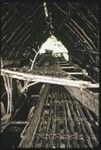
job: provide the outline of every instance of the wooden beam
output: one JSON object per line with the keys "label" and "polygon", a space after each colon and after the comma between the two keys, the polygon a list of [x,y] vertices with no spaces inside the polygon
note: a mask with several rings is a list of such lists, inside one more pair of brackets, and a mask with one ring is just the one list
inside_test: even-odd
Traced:
{"label": "wooden beam", "polygon": [[35,134],[37,130],[37,128],[39,124],[41,118],[41,114],[44,104],[45,101],[47,97],[50,86],[48,85],[42,85],[45,87],[42,87],[42,93],[41,91],[39,102],[38,107],[37,107],[35,112],[31,118],[30,123],[28,128],[25,127],[24,133],[23,131],[24,137],[22,134],[21,136],[23,137],[19,145],[19,148],[27,148],[32,147],[32,142],[34,138]]}
{"label": "wooden beam", "polygon": [[74,75],[82,75],[84,73],[80,72],[66,72],[67,74]]}
{"label": "wooden beam", "polygon": [[[24,73],[12,71],[11,70],[1,69],[1,75],[8,74],[9,74],[13,77],[11,78],[17,78],[15,79],[30,81],[39,82],[53,84],[62,85],[64,85],[76,87],[82,88],[80,87],[85,88],[90,88],[94,85],[89,81],[75,80],[59,78],[47,76],[36,75]],[[99,87],[99,84],[98,85]]]}
{"label": "wooden beam", "polygon": [[77,69],[77,67],[73,66],[62,66],[61,69]]}
{"label": "wooden beam", "polygon": [[11,122],[10,123],[10,124],[15,125],[25,125],[29,122],[27,121],[13,121]]}

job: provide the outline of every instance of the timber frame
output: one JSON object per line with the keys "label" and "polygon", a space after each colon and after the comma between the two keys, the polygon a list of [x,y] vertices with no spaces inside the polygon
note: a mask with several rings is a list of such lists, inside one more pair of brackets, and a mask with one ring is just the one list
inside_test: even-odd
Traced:
{"label": "timber frame", "polygon": [[[99,84],[97,83],[92,83],[89,81],[85,81],[69,79],[63,78],[59,78],[47,76],[35,75],[27,73],[23,73],[15,71],[13,71],[5,69],[1,69],[1,74],[4,78],[5,80],[5,76],[6,76],[12,80],[12,78],[20,80],[22,80],[26,81],[26,85],[19,91],[22,93],[23,93],[25,89],[40,82],[43,83],[62,85],[66,87],[71,94],[77,99],[86,107],[90,109],[92,111],[98,116],[99,116],[98,113],[98,97],[96,96],[87,89],[92,88],[99,88]],[[8,113],[10,109],[10,115],[12,111],[12,93],[12,89],[9,84],[8,88],[7,85],[6,88],[8,99],[8,106],[7,111]],[[82,94],[82,99],[81,98],[81,92]],[[5,84],[6,85],[6,81]],[[92,100],[92,104],[91,102]],[[32,83],[29,83],[30,82]],[[83,99],[83,102],[82,100]]]}

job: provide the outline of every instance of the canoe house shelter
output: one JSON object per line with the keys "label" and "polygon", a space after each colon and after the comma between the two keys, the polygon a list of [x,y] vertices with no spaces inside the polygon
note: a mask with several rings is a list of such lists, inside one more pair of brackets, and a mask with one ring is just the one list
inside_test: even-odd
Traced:
{"label": "canoe house shelter", "polygon": [[47,2],[49,1],[17,2],[2,2],[1,9],[1,52],[0,56],[1,66],[0,76],[1,88],[0,92],[1,118],[1,130],[0,134],[1,138],[1,147],[4,148],[75,148],[96,148],[99,144],[99,8],[98,3],[91,0],[89,0],[84,3],[79,1],[55,1]]}

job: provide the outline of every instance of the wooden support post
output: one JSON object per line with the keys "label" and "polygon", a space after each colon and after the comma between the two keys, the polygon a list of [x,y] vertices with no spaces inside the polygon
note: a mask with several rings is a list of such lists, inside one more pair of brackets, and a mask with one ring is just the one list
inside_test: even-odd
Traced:
{"label": "wooden support post", "polygon": [[39,53],[39,51],[37,52],[34,48],[33,50],[36,54],[33,60],[32,59],[32,64],[30,70],[31,71],[32,70],[37,57]]}
{"label": "wooden support post", "polygon": [[[33,60],[31,60],[32,64],[30,70],[31,72],[34,66],[35,61],[39,53],[39,51],[37,52],[34,48],[33,50],[36,54]],[[29,81],[27,81],[25,85],[26,87],[28,85]]]}
{"label": "wooden support post", "polygon": [[4,82],[7,94],[7,114],[11,114],[12,112],[13,107],[12,104],[12,77],[10,73],[10,75],[8,74],[3,74]]}

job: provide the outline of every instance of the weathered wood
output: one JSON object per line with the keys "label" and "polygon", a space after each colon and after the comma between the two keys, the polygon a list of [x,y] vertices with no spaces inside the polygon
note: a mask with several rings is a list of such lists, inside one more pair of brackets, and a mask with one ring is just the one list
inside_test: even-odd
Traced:
{"label": "weathered wood", "polygon": [[[90,88],[94,85],[89,81],[87,81],[75,80],[65,79],[61,78],[61,79],[59,78],[46,76],[36,75],[24,73],[12,71],[4,69],[1,69],[1,75],[8,74],[9,74],[13,77],[11,78],[21,79],[19,80],[33,81],[47,83],[54,84],[63,85],[67,86],[65,85],[76,87],[82,88],[80,87],[85,88]],[[99,84],[98,85],[99,87]]]}
{"label": "weathered wood", "polygon": [[34,138],[37,128],[38,125],[40,121],[42,109],[44,105],[44,102],[48,94],[49,86],[50,85],[45,85],[41,93],[40,98],[40,103],[38,105],[37,109],[33,115],[31,119],[31,120],[29,128],[27,128],[26,132],[26,136],[24,137],[23,138],[20,143],[19,146],[19,147],[23,148],[27,148],[32,146],[32,142]]}
{"label": "weathered wood", "polygon": [[91,91],[84,89],[83,88],[81,92],[80,89],[76,87],[71,87],[65,86],[65,87],[71,94],[72,95],[78,100],[80,101],[78,102],[81,102],[84,106],[88,108],[92,111],[98,116],[99,116],[99,104],[98,97],[92,93],[89,92]]}
{"label": "weathered wood", "polygon": [[[22,138],[27,140],[23,140],[23,144],[22,148],[34,148],[32,147],[39,148],[62,148],[62,144],[64,143],[64,148],[71,148],[75,147],[77,148],[84,147],[88,147],[92,148],[93,146],[98,145],[98,141],[97,134],[95,131],[95,128],[98,129],[98,124],[97,126],[92,122],[99,123],[96,121],[98,121],[96,117],[92,115],[92,114],[88,109],[89,108],[82,107],[84,106],[72,96],[69,92],[65,90],[63,86],[51,85],[47,96],[44,102],[43,109],[42,107],[41,112],[39,120],[39,124],[34,124],[35,122],[33,121],[37,118],[32,114],[36,114],[36,116],[38,116],[36,112],[36,111],[40,111],[39,104],[38,107],[33,107],[30,109],[29,118],[29,124],[22,134]],[[89,120],[88,113],[84,110],[87,109],[88,111],[91,118]],[[43,94],[47,92],[43,91]],[[93,144],[92,140],[93,141],[95,142]],[[87,119],[85,117],[86,115]],[[28,142],[29,139],[29,144]],[[27,146],[26,144],[27,141]],[[35,128],[36,125],[36,129]]]}

